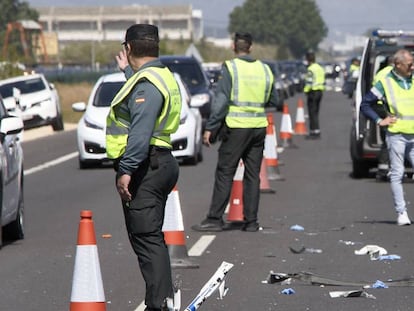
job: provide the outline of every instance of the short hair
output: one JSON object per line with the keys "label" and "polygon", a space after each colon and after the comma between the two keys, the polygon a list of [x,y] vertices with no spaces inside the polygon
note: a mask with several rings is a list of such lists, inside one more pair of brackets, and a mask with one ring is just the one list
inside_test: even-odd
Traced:
{"label": "short hair", "polygon": [[152,57],[158,57],[159,55],[159,44],[157,41],[149,40],[132,40],[127,42],[130,46],[130,50],[133,57],[143,57],[147,56]]}
{"label": "short hair", "polygon": [[411,52],[409,50],[405,49],[401,49],[396,52],[395,53],[393,57],[394,64],[399,64],[405,61],[405,59],[407,55],[411,55]]}
{"label": "short hair", "polygon": [[250,33],[243,33],[237,32],[235,33],[234,42],[235,53],[240,52],[249,53],[251,45],[252,45],[252,37]]}

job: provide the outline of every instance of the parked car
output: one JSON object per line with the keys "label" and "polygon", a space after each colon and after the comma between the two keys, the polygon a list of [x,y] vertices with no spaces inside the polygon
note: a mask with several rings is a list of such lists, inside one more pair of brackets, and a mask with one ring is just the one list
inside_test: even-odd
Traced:
{"label": "parked car", "polygon": [[0,98],[0,159],[1,163],[0,170],[0,192],[1,196],[0,219],[0,249],[3,241],[2,231],[7,238],[15,240],[24,238],[24,207],[23,184],[23,152],[20,139],[20,133],[23,129],[23,122],[21,118],[9,115],[4,105],[2,98]]}
{"label": "parked car", "polygon": [[284,83],[280,69],[276,61],[268,60],[263,60],[263,62],[269,66],[274,76],[274,87],[277,93],[278,101],[276,104],[276,107],[277,111],[282,111],[285,100],[288,98],[288,93]]}
{"label": "parked car", "polygon": [[360,111],[360,104],[363,96],[371,89],[374,76],[379,70],[387,65],[387,58],[392,55],[399,49],[404,48],[414,52],[414,31],[395,31],[379,30],[373,32],[372,36],[367,39],[362,55],[358,79],[357,79],[353,104],[352,124],[350,134],[350,154],[352,161],[352,174],[354,178],[359,178],[368,176],[370,169],[376,167],[378,162],[378,156],[382,143],[379,128],[375,123],[365,117]]}
{"label": "parked car", "polygon": [[206,73],[212,86],[215,87],[216,87],[218,80],[221,78],[222,74],[222,63],[212,62],[208,62],[210,63],[202,63],[202,67]]}
{"label": "parked car", "polygon": [[63,121],[58,93],[53,84],[48,82],[43,74],[37,73],[19,76],[6,79],[0,81],[0,93],[3,98],[6,108],[10,114],[20,116],[23,120],[25,129],[40,126],[51,125],[54,131],[59,131],[64,129]]}
{"label": "parked car", "polygon": [[[106,126],[106,118],[109,112],[111,102],[115,95],[126,81],[124,73],[115,73],[102,76],[96,83],[92,90],[87,104],[83,102],[77,102],[72,105],[73,111],[84,112],[78,124],[77,131],[77,142],[79,154],[79,167],[83,169],[111,162],[107,157],[106,150],[105,132]],[[180,125],[176,133],[171,135],[173,150],[172,154],[178,159],[186,163],[195,165],[202,160],[202,120],[200,112],[197,108],[190,108],[189,104],[191,96],[185,85],[179,75],[175,73],[175,77],[179,86],[182,97],[182,109],[180,119]]]}
{"label": "parked car", "polygon": [[194,57],[188,56],[165,55],[160,57],[161,62],[172,71],[178,73],[187,86],[191,94],[191,107],[199,107],[203,120],[203,128],[209,116],[214,94],[212,89],[212,85],[201,65]]}

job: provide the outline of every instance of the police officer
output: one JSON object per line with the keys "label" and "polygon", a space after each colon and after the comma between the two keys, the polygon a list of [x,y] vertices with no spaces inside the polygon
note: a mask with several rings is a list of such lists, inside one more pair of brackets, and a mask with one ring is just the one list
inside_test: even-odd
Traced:
{"label": "police officer", "polygon": [[313,51],[308,51],[306,54],[306,58],[308,65],[304,89],[307,99],[307,105],[309,117],[309,134],[306,138],[315,139],[320,138],[321,132],[319,122],[319,117],[320,105],[325,87],[325,72],[323,68],[315,60],[315,55]]}
{"label": "police officer", "polygon": [[218,151],[218,161],[216,169],[214,187],[212,199],[207,217],[199,224],[191,227],[196,231],[222,231],[224,224],[222,217],[230,197],[233,178],[241,158],[245,167],[243,179],[243,212],[245,221],[242,230],[253,232],[259,230],[258,217],[258,212],[260,189],[260,168],[262,160],[267,125],[268,125],[264,107],[268,102],[275,107],[277,101],[276,94],[273,90],[273,84],[274,78],[270,69],[266,64],[249,56],[252,43],[252,36],[248,33],[235,33],[233,49],[237,57],[224,63],[222,77],[218,82],[215,99],[212,106],[212,110],[203,137],[203,143],[210,147],[212,140],[212,133],[224,123],[221,136],[222,141]]}
{"label": "police officer", "polygon": [[162,230],[166,200],[168,195],[177,182],[179,171],[178,165],[171,153],[171,143],[170,134],[176,131],[180,122],[181,99],[178,86],[172,74],[159,60],[159,48],[158,27],[146,24],[135,24],[127,29],[123,49],[116,58],[119,66],[125,73],[127,81],[113,99],[107,120],[106,141],[108,157],[115,160],[116,176],[116,187],[121,198],[127,230],[131,245],[138,258],[139,266],[146,284],[146,294],[145,299],[146,311],[166,310],[166,304],[173,295],[173,288],[169,255]]}
{"label": "police officer", "polygon": [[[379,80],[363,98],[360,106],[361,112],[382,127],[386,127],[386,141],[388,150],[391,169],[390,170],[390,184],[392,192],[395,210],[397,213],[397,225],[410,225],[411,222],[407,212],[406,204],[402,182],[405,170],[405,156],[407,155],[412,165],[414,164],[414,86],[413,73],[414,69],[413,58],[409,50],[401,49],[394,54],[394,68],[387,74]],[[384,106],[384,102],[387,113],[386,117],[381,117],[376,110],[372,108],[375,104]]]}

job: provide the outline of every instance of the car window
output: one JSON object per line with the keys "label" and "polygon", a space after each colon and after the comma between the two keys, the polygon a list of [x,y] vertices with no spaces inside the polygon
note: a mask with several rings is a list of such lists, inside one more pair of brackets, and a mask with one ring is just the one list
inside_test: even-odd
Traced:
{"label": "car window", "polygon": [[204,75],[200,68],[197,64],[193,63],[165,63],[165,64],[171,71],[179,73],[181,77],[190,89],[194,87],[198,87],[206,84]]}
{"label": "car window", "polygon": [[18,81],[10,83],[5,84],[0,86],[0,94],[1,94],[3,98],[12,97],[13,95],[13,88],[15,88],[19,89],[21,94],[28,94],[45,90],[46,88],[45,84],[41,78],[33,78],[35,79],[31,79],[22,81]]}
{"label": "car window", "polygon": [[123,86],[124,82],[103,82],[98,88],[95,95],[93,102],[93,106],[100,107],[109,107],[112,100],[117,93],[121,88]]}
{"label": "car window", "polygon": [[7,111],[4,105],[3,100],[4,99],[0,98],[0,120],[4,118],[4,117],[8,115]]}

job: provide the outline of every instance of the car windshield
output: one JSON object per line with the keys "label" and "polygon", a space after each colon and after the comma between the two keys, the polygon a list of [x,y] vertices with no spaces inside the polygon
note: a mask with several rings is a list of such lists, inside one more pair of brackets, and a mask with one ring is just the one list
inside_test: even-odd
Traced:
{"label": "car windshield", "polygon": [[41,78],[33,78],[35,79],[31,79],[22,81],[18,81],[10,83],[5,84],[0,86],[0,93],[4,99],[5,98],[12,97],[13,95],[13,88],[15,88],[19,89],[21,94],[28,94],[45,90],[46,88]]}
{"label": "car windshield", "polygon": [[118,82],[105,82],[100,85],[97,90],[93,101],[93,106],[98,107],[109,107],[113,98],[123,85],[125,83],[121,81]]}
{"label": "car windshield", "polygon": [[165,64],[171,71],[176,72],[178,73],[187,85],[188,86],[190,90],[196,87],[200,86],[205,85],[205,79],[202,72],[199,67],[195,64],[191,63],[165,63]]}

